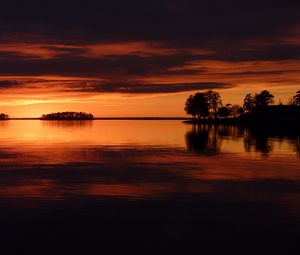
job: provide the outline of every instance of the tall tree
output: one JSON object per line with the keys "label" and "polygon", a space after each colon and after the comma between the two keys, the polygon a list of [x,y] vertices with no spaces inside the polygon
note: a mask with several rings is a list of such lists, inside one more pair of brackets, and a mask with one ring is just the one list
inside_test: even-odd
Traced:
{"label": "tall tree", "polygon": [[256,94],[254,99],[256,107],[265,107],[271,103],[275,102],[274,101],[273,99],[274,97],[269,91],[265,90],[264,91],[260,92],[262,93]]}
{"label": "tall tree", "polygon": [[207,117],[209,113],[209,104],[207,96],[205,93],[196,93],[195,96],[195,101],[196,109],[198,117],[199,118]]}
{"label": "tall tree", "polygon": [[195,97],[194,95],[190,95],[187,99],[185,105],[185,109],[184,107],[185,112],[189,115],[192,115],[194,119],[197,115],[197,114],[195,102]]}
{"label": "tall tree", "polygon": [[209,110],[216,119],[218,112],[218,110],[221,106],[222,108],[222,101],[221,97],[219,93],[212,90],[210,90],[206,92],[207,97],[209,106]]}
{"label": "tall tree", "polygon": [[196,116],[198,119],[209,116],[208,115],[209,110],[209,106],[206,94],[204,93],[197,93],[194,95],[190,95],[185,104],[185,110],[187,114],[191,115],[195,118]]}
{"label": "tall tree", "polygon": [[300,90],[298,91],[297,91],[295,96],[293,98],[293,104],[297,106],[300,106]]}
{"label": "tall tree", "polygon": [[245,113],[248,113],[252,111],[255,106],[255,102],[253,97],[252,94],[251,95],[250,93],[246,95],[244,99],[243,109]]}

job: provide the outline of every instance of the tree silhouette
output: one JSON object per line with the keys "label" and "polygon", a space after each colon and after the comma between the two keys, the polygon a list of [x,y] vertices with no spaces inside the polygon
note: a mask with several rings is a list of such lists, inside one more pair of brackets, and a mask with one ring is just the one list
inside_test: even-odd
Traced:
{"label": "tree silhouette", "polygon": [[234,117],[237,117],[243,113],[243,108],[239,105],[235,104],[231,106],[232,111],[231,115]]}
{"label": "tree silhouette", "polygon": [[254,102],[255,102],[255,106],[258,107],[265,107],[269,105],[269,104],[274,102],[273,98],[275,97],[269,92],[270,91],[265,90],[260,93],[255,95]]}
{"label": "tree silhouette", "polygon": [[195,118],[196,116],[199,120],[200,119],[204,117],[207,117],[209,112],[209,106],[207,97],[205,93],[196,93],[195,95],[191,95],[187,100],[185,105],[185,109],[186,113],[191,115]]}
{"label": "tree silhouette", "polygon": [[197,93],[194,95],[190,95],[185,104],[185,110],[187,114],[191,115],[195,118],[201,119],[206,117],[211,116],[215,118],[217,117],[219,108],[222,107],[222,102],[221,97],[218,92],[217,92],[210,90],[205,93]]}
{"label": "tree silhouette", "polygon": [[300,90],[298,91],[297,91],[295,96],[293,98],[293,104],[297,106],[300,106]]}
{"label": "tree silhouette", "polygon": [[207,97],[209,106],[209,110],[212,115],[216,118],[218,114],[218,110],[221,106],[222,108],[222,101],[221,97],[219,93],[212,90],[210,90],[206,92]]}
{"label": "tree silhouette", "polygon": [[252,94],[251,95],[250,93],[246,95],[244,99],[243,109],[245,113],[249,113],[253,111],[251,110],[253,110],[255,106],[255,102],[253,97]]}
{"label": "tree silhouette", "polygon": [[197,115],[197,114],[194,95],[190,95],[188,99],[186,101],[184,110],[185,110],[187,114],[192,115],[194,119]]}
{"label": "tree silhouette", "polygon": [[221,117],[228,117],[232,115],[233,111],[232,105],[231,104],[227,104],[223,107],[219,108],[218,112],[218,116]]}
{"label": "tree silhouette", "polygon": [[[190,96],[186,101],[184,110],[198,120],[203,118],[207,119],[207,117],[213,118],[216,120],[209,119],[203,122],[212,123],[210,122],[221,123],[240,123],[249,124],[254,122],[263,121],[266,125],[266,120],[276,123],[282,124],[287,122],[300,123],[300,89],[290,101],[289,105],[280,104],[278,105],[269,105],[274,102],[274,97],[268,90],[264,90],[254,96],[250,93],[245,96],[243,106],[227,104],[223,107],[220,94],[210,89],[209,91],[195,94]],[[223,118],[219,120],[215,118],[218,117]]]}

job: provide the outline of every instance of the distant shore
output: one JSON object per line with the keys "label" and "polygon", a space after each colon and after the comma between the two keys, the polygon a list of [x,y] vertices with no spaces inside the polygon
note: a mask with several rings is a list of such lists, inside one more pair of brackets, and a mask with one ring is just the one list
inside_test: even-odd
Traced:
{"label": "distant shore", "polygon": [[[92,120],[180,120],[187,121],[191,120],[191,118],[179,117],[96,117]],[[53,120],[38,118],[10,118],[5,120],[41,120],[50,121],[55,120],[57,121],[58,119],[51,119]],[[69,121],[68,120],[74,121],[75,120],[82,121],[86,121],[83,119],[59,119],[65,121],[65,120]]]}

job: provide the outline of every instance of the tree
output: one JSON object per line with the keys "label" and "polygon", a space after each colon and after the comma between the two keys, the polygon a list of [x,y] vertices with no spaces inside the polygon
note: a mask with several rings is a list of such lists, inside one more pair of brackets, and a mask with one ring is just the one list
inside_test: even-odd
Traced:
{"label": "tree", "polygon": [[258,107],[265,107],[269,105],[269,104],[274,102],[273,98],[275,97],[269,92],[270,91],[265,90],[260,93],[255,95],[254,102],[255,102],[255,106]]}
{"label": "tree", "polygon": [[191,95],[187,100],[185,106],[185,110],[187,114],[191,115],[195,118],[196,117],[199,119],[203,117],[207,117],[209,112],[209,106],[206,94],[204,93],[196,93],[195,95]]}
{"label": "tree", "polygon": [[198,118],[205,117],[207,117],[209,113],[209,105],[207,97],[205,93],[196,93],[195,96],[195,102],[197,114]]}
{"label": "tree", "polygon": [[218,112],[218,116],[221,117],[227,117],[231,116],[233,112],[232,106],[231,104],[227,104],[223,107],[219,108]]}
{"label": "tree", "polygon": [[234,104],[236,105],[232,105],[232,116],[235,117],[236,117],[242,114],[243,113],[243,109],[240,105]]}
{"label": "tree", "polygon": [[300,106],[300,90],[298,91],[297,91],[295,96],[293,98],[293,104],[297,106]]}
{"label": "tree", "polygon": [[253,97],[251,93],[250,93],[246,95],[244,99],[243,109],[245,113],[247,113],[252,112],[252,111],[255,106],[255,102]]}
{"label": "tree", "polygon": [[221,97],[219,93],[211,90],[210,90],[206,92],[207,97],[209,106],[209,110],[212,115],[216,118],[218,113],[218,110],[221,106],[222,108],[222,101]]}
{"label": "tree", "polygon": [[197,115],[197,113],[196,108],[194,95],[190,95],[186,101],[184,110],[185,110],[188,115],[192,115],[194,119]]}

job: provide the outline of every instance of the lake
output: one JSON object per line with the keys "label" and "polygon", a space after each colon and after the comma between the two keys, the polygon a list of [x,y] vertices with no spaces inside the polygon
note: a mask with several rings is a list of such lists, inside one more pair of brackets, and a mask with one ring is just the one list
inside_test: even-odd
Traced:
{"label": "lake", "polygon": [[0,238],[5,244],[3,249],[19,253],[42,253],[57,254],[58,250],[64,253],[78,253],[107,248],[113,250],[123,248],[142,248],[143,253],[155,251],[156,247],[177,253],[183,253],[190,247],[245,247],[256,248],[263,243],[267,251],[279,244],[290,247],[297,244],[300,234],[300,144],[299,132],[274,131],[262,128],[251,129],[233,126],[192,126],[177,120],[118,120],[62,121],[12,120],[0,122],[0,184]]}

